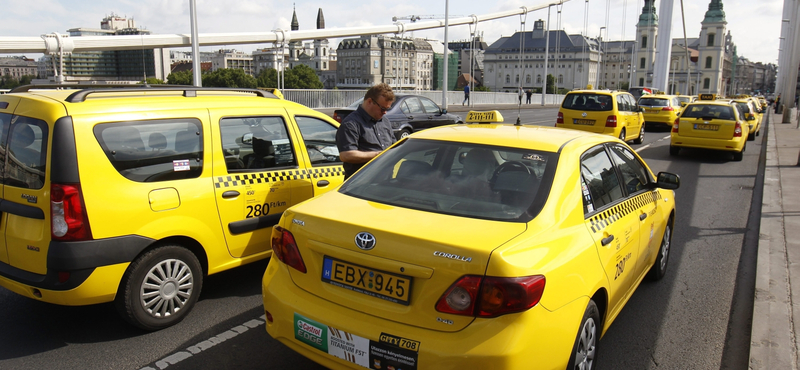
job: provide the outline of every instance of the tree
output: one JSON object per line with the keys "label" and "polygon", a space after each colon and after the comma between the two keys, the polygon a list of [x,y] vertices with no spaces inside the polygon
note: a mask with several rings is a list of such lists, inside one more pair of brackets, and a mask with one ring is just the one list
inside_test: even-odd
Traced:
{"label": "tree", "polygon": [[287,70],[285,74],[285,88],[290,89],[321,89],[324,87],[318,76],[316,74],[313,69],[305,65],[298,65],[293,68]]}
{"label": "tree", "polygon": [[5,75],[0,78],[0,88],[5,89],[12,89],[19,86],[31,84],[32,79],[36,77],[31,75],[24,75],[19,78],[19,80],[15,78],[10,75]]}
{"label": "tree", "polygon": [[256,80],[258,87],[267,88],[278,88],[278,74],[276,69],[272,68],[266,68],[261,71],[257,77]]}
{"label": "tree", "polygon": [[474,91],[490,92],[491,91],[489,87],[481,85],[482,86],[476,86],[474,89]]}
{"label": "tree", "polygon": [[184,71],[175,72],[169,74],[167,78],[167,83],[175,85],[193,85],[193,72],[190,70],[186,70]]}
{"label": "tree", "polygon": [[164,81],[160,79],[150,77],[150,78],[145,79],[147,80],[140,81],[140,84],[157,85],[165,84],[164,83]]}
{"label": "tree", "polygon": [[619,85],[619,89],[622,90],[627,91],[629,88],[629,83],[627,82],[621,82]]}
{"label": "tree", "polygon": [[202,85],[208,87],[221,87],[244,88],[256,88],[257,86],[255,78],[245,73],[242,69],[236,68],[222,68],[209,73],[202,74]]}
{"label": "tree", "polygon": [[555,78],[552,74],[548,74],[546,78],[547,90],[547,94],[552,94],[556,93]]}

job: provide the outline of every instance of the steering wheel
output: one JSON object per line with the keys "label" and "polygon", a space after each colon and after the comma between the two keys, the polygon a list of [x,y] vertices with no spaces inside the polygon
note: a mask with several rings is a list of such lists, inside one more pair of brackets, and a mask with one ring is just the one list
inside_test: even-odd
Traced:
{"label": "steering wheel", "polygon": [[505,162],[496,168],[493,172],[490,182],[493,184],[497,178],[499,174],[505,171],[523,171],[530,175],[531,173],[530,168],[522,162],[513,160]]}

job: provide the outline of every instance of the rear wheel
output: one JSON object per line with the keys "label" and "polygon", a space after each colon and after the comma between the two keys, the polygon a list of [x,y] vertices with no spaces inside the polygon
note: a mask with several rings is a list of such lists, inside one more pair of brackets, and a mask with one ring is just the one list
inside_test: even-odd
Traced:
{"label": "rear wheel", "polygon": [[644,140],[645,135],[645,131],[644,126],[643,124],[640,129],[639,136],[632,142],[635,144],[642,144]]}
{"label": "rear wheel", "polygon": [[680,151],[680,147],[674,146],[671,145],[669,149],[669,154],[672,156],[678,156]]}
{"label": "rear wheel", "polygon": [[745,152],[746,146],[745,144],[740,152],[734,152],[733,155],[733,160],[736,161],[742,161],[743,157],[743,153]]}
{"label": "rear wheel", "polygon": [[597,356],[597,348],[600,332],[600,320],[599,311],[594,301],[590,300],[582,319],[568,365],[568,370],[572,369],[577,370],[590,370],[594,368],[595,363]]}
{"label": "rear wheel", "polygon": [[666,224],[663,237],[659,249],[657,257],[647,276],[650,280],[655,281],[662,279],[666,272],[669,256],[672,233],[671,234],[672,225],[671,220]]}
{"label": "rear wheel", "polygon": [[756,136],[756,134],[757,133],[753,132],[749,134],[747,138],[748,141],[754,141]]}
{"label": "rear wheel", "polygon": [[179,322],[191,311],[201,292],[203,280],[203,272],[199,262],[195,255],[185,248],[175,245],[167,245],[150,250],[132,262],[123,277],[115,303],[118,311],[125,320],[142,329],[151,331],[166,328]]}
{"label": "rear wheel", "polygon": [[626,130],[627,129],[623,128],[620,133],[619,138],[620,140],[625,141],[626,137]]}

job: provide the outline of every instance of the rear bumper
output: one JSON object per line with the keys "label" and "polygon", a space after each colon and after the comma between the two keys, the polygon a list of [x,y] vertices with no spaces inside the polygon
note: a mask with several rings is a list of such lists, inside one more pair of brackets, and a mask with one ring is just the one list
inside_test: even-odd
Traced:
{"label": "rear bumper", "polygon": [[[405,325],[331,303],[299,288],[293,283],[284,265],[274,258],[269,263],[262,282],[262,289],[265,309],[274,320],[267,320],[266,329],[269,334],[297,352],[318,363],[333,369],[362,368],[356,363],[346,361],[297,339],[296,335],[305,334],[296,323],[297,316],[310,320],[327,329],[328,333],[336,331],[345,337],[369,342],[367,359],[356,359],[373,367],[375,359],[370,352],[377,346],[387,346],[379,340],[382,334],[408,339],[419,342],[419,352],[404,352],[407,357],[414,359],[416,369],[516,369],[529,368],[533,358],[538,369],[565,369],[588,298],[577,300],[553,312],[547,310],[539,305],[523,313],[507,315],[490,319],[477,319],[464,329],[456,332],[446,332]],[[329,343],[331,338],[321,338],[320,343]],[[431,323],[441,325],[446,329],[446,323]],[[389,368],[384,361],[383,368]]]}
{"label": "rear bumper", "polygon": [[83,305],[106,302],[113,300],[122,277],[129,263],[155,240],[138,236],[125,236],[113,238],[76,242],[65,242],[51,241],[48,249],[47,264],[47,273],[43,275],[32,273],[0,262],[0,285],[21,295],[51,303],[66,305]]}
{"label": "rear bumper", "polygon": [[745,134],[742,137],[729,140],[702,138],[685,137],[676,135],[673,133],[671,136],[670,145],[673,146],[685,148],[696,148],[716,150],[736,152],[741,152],[745,145],[747,137]]}

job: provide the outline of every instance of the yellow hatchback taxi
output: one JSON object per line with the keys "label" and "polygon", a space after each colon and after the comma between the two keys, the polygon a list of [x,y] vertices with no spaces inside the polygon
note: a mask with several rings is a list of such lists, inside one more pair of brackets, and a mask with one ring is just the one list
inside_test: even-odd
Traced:
{"label": "yellow hatchback taxi", "polygon": [[290,348],[328,368],[413,369],[590,369],[595,365],[598,343],[645,276],[657,280],[666,275],[675,216],[675,192],[680,183],[677,175],[662,172],[655,177],[642,159],[626,144],[613,137],[557,128],[493,123],[439,127],[419,132],[393,145],[346,181],[340,188],[288,209],[274,229],[272,239],[273,254],[262,282],[267,332]]}
{"label": "yellow hatchback taxi", "polygon": [[69,306],[114,302],[124,319],[143,329],[155,330],[175,324],[186,316],[200,295],[204,277],[271,256],[270,240],[273,226],[287,208],[342,184],[343,173],[335,141],[336,123],[328,116],[260,90],[181,87],[167,88],[128,88],[46,89],[28,85],[0,96],[0,123],[5,169],[2,188],[3,212],[0,222],[0,286],[35,300]]}
{"label": "yellow hatchback taxi", "polygon": [[686,106],[681,115],[674,123],[670,137],[670,155],[677,156],[682,148],[701,148],[733,152],[734,161],[741,161],[746,147],[747,138],[750,133],[748,124],[745,120],[745,114],[735,102],[728,100],[717,100],[715,94],[701,94],[699,100]]}
{"label": "yellow hatchback taxi", "polygon": [[682,108],[681,101],[677,96],[671,95],[644,95],[638,101],[639,108],[642,108],[646,128],[660,127],[671,128],[680,113]]}
{"label": "yellow hatchback taxi", "polygon": [[629,93],[621,91],[599,90],[574,90],[566,94],[558,113],[556,127],[573,129],[590,132],[611,135],[627,142],[632,140],[636,144],[641,144],[644,139],[644,119],[634,97]]}

